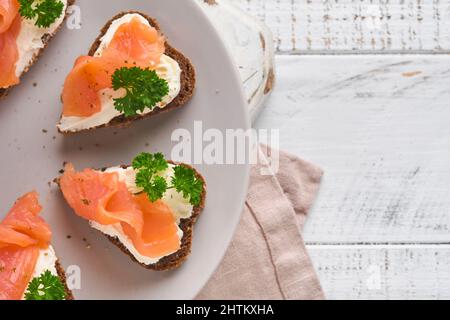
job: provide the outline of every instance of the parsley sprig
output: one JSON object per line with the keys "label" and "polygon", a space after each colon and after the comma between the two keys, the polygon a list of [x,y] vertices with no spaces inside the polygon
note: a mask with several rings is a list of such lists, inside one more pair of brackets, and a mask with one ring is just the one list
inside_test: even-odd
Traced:
{"label": "parsley sprig", "polygon": [[155,154],[155,155],[147,153],[142,153],[134,159],[132,165],[135,170],[139,170],[136,175],[136,185],[142,188],[152,202],[162,198],[168,187],[166,180],[163,177],[155,175],[159,172],[162,172],[168,168],[168,164],[163,155],[160,153]]}
{"label": "parsley sprig", "polygon": [[38,277],[34,278],[29,284],[27,290],[25,294],[25,300],[64,300],[66,297],[65,289],[59,277],[54,275],[49,271],[47,270]]}
{"label": "parsley sprig", "polygon": [[126,90],[126,94],[124,97],[114,99],[114,104],[116,109],[121,112],[127,117],[134,116],[148,108],[153,109],[157,103],[161,102],[164,97],[169,93],[169,87],[167,81],[159,77],[154,70],[147,69],[143,69],[139,67],[122,67],[114,72],[112,79],[113,90],[118,90],[122,88]]}
{"label": "parsley sprig", "polygon": [[190,203],[195,206],[200,204],[203,191],[203,181],[199,179],[193,169],[182,165],[178,165],[174,167],[174,175],[171,180],[171,185],[169,185],[164,177],[158,175],[166,170],[170,166],[161,153],[152,154],[146,153],[142,153],[133,160],[132,166],[137,172],[135,181],[137,186],[142,188],[152,202],[154,202],[162,198],[168,189],[174,189],[182,194],[185,199],[189,199]]}
{"label": "parsley sprig", "polygon": [[196,205],[200,205],[203,188],[203,180],[198,179],[193,169],[180,165],[179,165],[174,168],[174,176],[172,179],[172,185],[178,192],[182,193],[184,198],[190,199],[191,204]]}
{"label": "parsley sprig", "polygon": [[35,19],[36,17],[35,25],[42,28],[46,28],[50,26],[60,17],[63,12],[64,6],[63,2],[56,0],[19,0],[20,7],[19,10],[20,15],[27,19]]}

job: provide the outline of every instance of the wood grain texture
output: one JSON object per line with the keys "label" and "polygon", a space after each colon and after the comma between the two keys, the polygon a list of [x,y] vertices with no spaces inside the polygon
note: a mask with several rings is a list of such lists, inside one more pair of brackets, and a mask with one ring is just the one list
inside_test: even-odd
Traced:
{"label": "wood grain texture", "polygon": [[275,35],[275,45],[279,53],[291,54],[304,53],[386,53],[419,53],[423,52],[444,53],[450,53],[450,0],[325,0],[321,1],[311,0],[229,0],[252,14],[257,16],[269,26]]}
{"label": "wood grain texture", "polygon": [[447,85],[450,69],[447,58],[443,56],[335,56],[277,57],[278,85],[256,124],[257,128],[280,129],[281,149],[290,151],[323,167],[325,174],[320,194],[306,226],[305,238],[308,243],[417,243],[450,243],[450,189],[447,184],[450,179],[450,109],[448,105],[450,90]]}
{"label": "wood grain texture", "polygon": [[308,249],[328,299],[450,299],[450,246],[443,246],[418,245],[416,246],[309,246]]}
{"label": "wood grain texture", "polygon": [[450,116],[450,90],[446,84],[450,75],[450,68],[446,54],[450,53],[450,0],[229,0],[264,21],[272,30],[277,54],[277,86],[264,111],[256,123],[257,128],[280,129],[281,148],[321,165],[326,171],[321,192],[307,222],[304,236],[327,297],[333,299],[450,299],[450,187],[450,127],[447,123]]}

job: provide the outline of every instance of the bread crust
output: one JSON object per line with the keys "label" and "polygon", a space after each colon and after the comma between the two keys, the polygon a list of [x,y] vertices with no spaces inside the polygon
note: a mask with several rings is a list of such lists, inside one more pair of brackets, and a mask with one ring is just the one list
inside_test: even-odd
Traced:
{"label": "bread crust", "polygon": [[[168,112],[183,106],[191,99],[194,94],[196,82],[196,75],[194,67],[189,59],[179,51],[173,47],[166,41],[165,46],[165,54],[177,61],[182,71],[181,74],[181,88],[179,94],[167,105],[163,108],[156,108],[150,112],[144,115],[140,115],[129,117],[122,115],[113,119],[108,123],[97,126],[92,128],[74,131],[62,131],[58,128],[59,132],[65,135],[71,135],[79,133],[107,127],[128,127],[132,122],[152,117],[158,114]],[[101,39],[109,29],[113,22],[127,14],[139,14],[149,21],[150,25],[157,29],[160,33],[161,30],[157,20],[148,16],[138,11],[129,11],[125,12],[121,12],[108,21],[102,29],[99,35],[90,48],[88,55],[93,57],[101,43]]]}
{"label": "bread crust", "polygon": [[[44,45],[44,47],[39,50],[33,57],[33,58],[30,62],[30,63],[24,70],[20,77],[21,79],[31,68],[39,59],[50,42],[50,41],[59,31],[67,17],[68,12],[67,9],[69,6],[74,5],[76,0],[68,0],[67,2],[67,6],[64,19],[63,21],[58,27],[53,34],[45,34],[42,38]],[[0,88],[0,100],[8,95],[12,89],[20,84],[19,82],[19,84],[6,88]]]}
{"label": "bread crust", "polygon": [[63,268],[59,261],[60,260],[57,260],[55,265],[57,272],[58,276],[63,284],[65,289],[66,296],[66,300],[74,300],[74,297],[72,291],[68,288],[65,270]]}

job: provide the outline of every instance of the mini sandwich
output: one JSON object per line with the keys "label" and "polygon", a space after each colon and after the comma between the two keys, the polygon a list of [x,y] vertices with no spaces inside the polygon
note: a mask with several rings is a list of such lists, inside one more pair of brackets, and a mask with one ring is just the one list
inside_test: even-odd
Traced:
{"label": "mini sandwich", "polygon": [[72,292],[67,288],[65,273],[59,262],[55,252],[51,244],[51,231],[49,226],[39,215],[42,209],[38,201],[38,196],[36,192],[31,192],[18,199],[5,218],[0,224],[0,300],[73,300]]}
{"label": "mini sandwich", "polygon": [[76,214],[87,220],[92,228],[97,229],[134,260],[145,268],[155,270],[168,270],[180,266],[190,253],[192,240],[193,226],[204,206],[206,191],[204,178],[194,169],[187,164],[178,164],[165,160],[161,153],[154,154],[142,153],[134,159],[131,166],[120,166],[96,170],[91,168],[77,173],[72,164],[66,164],[63,175],[57,180],[67,202]]}
{"label": "mini sandwich", "polygon": [[107,23],[92,46],[87,56],[82,56],[77,59],[73,68],[66,78],[62,94],[63,111],[58,126],[59,133],[76,133],[87,130],[110,126],[124,126],[136,120],[145,118],[181,107],[192,97],[195,86],[195,73],[194,68],[188,58],[168,44],[160,32],[160,28],[155,20],[141,13],[136,12],[120,13]]}
{"label": "mini sandwich", "polygon": [[6,96],[9,90],[20,83],[21,78],[30,68],[36,61],[50,40],[57,32],[65,19],[68,6],[74,3],[74,0],[0,0],[0,98]]}

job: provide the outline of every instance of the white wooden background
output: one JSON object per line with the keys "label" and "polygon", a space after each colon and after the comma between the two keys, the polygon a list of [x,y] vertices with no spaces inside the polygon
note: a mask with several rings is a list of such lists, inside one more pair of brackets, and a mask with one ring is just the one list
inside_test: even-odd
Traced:
{"label": "white wooden background", "polygon": [[450,0],[228,0],[266,22],[275,35],[277,83],[273,94],[256,123],[256,128],[280,128],[281,147],[323,167],[326,173],[318,200],[308,220],[304,237],[328,298],[335,299],[450,299],[450,56]]}

